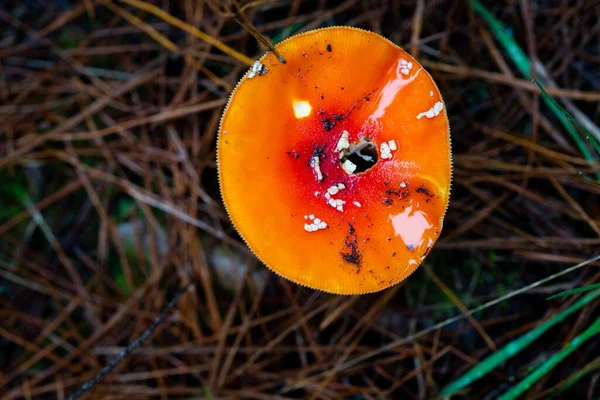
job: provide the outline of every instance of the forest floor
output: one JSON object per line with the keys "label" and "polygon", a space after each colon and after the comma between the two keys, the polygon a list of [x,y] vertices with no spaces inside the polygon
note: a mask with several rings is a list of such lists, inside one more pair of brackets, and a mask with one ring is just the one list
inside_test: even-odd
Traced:
{"label": "forest floor", "polygon": [[[327,26],[348,25],[376,31],[406,49],[431,73],[443,95],[451,125],[454,168],[452,194],[442,235],[423,265],[406,281],[382,292],[359,296],[335,296],[297,286],[274,275],[249,252],[231,224],[220,198],[215,144],[220,118],[230,93],[253,60],[266,51],[236,18],[234,1],[101,0],[4,0],[0,8],[0,395],[1,399],[65,398],[74,393],[150,327],[174,296],[185,291],[148,339],[90,389],[87,398],[282,398],[427,399],[458,393],[455,398],[598,398],[600,394],[600,291],[594,290],[547,299],[554,294],[600,283],[600,145],[600,2],[339,0],[241,1],[242,11],[257,30],[276,43],[296,33]],[[206,42],[202,32],[215,39],[222,50]]]}

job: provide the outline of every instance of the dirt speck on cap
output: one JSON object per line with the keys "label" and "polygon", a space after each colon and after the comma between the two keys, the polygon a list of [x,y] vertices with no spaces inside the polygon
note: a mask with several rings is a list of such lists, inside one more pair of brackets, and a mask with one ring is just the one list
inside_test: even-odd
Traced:
{"label": "dirt speck on cap", "polygon": [[360,267],[361,255],[358,249],[358,240],[354,226],[351,224],[349,224],[349,232],[344,241],[345,248],[340,254],[344,261],[358,266],[357,273],[360,271]]}

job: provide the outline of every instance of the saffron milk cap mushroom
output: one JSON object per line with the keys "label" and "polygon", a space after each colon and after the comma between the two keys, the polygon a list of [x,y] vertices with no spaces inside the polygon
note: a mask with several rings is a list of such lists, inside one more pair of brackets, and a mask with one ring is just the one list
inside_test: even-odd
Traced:
{"label": "saffron milk cap mushroom", "polygon": [[275,46],[287,63],[279,63],[273,54],[267,53],[251,67],[234,90],[222,117],[218,140],[218,163],[221,192],[229,216],[243,239],[260,260],[279,275],[304,286],[335,294],[361,294],[382,290],[407,278],[421,263],[440,234],[449,199],[452,168],[449,124],[443,99],[432,77],[404,50],[377,34],[351,27],[334,27],[314,30],[294,36]]}

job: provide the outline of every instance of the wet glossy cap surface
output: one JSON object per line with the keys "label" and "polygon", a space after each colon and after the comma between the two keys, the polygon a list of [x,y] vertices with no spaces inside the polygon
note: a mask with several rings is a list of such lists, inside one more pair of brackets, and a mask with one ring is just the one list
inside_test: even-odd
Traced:
{"label": "wet glossy cap surface", "polygon": [[[272,54],[267,54],[247,73],[233,93],[222,120],[218,142],[219,175],[223,199],[234,225],[253,252],[273,271],[299,284],[332,293],[357,294],[378,291],[402,281],[416,269],[439,236],[448,202],[451,178],[451,158],[448,119],[441,95],[429,74],[407,53],[379,35],[353,28],[337,27],[316,30],[293,37],[275,46],[288,62],[280,65]],[[352,155],[352,148],[367,145]]]}

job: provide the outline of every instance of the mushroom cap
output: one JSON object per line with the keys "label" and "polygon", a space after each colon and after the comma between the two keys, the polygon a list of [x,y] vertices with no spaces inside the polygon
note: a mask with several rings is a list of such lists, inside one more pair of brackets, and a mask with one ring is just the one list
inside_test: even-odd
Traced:
{"label": "mushroom cap", "polygon": [[[222,117],[218,140],[218,162],[221,193],[232,222],[249,247],[263,263],[278,274],[301,285],[335,294],[361,294],[382,290],[404,280],[419,266],[440,234],[449,199],[452,170],[449,123],[441,94],[430,75],[404,50],[377,34],[351,27],[334,27],[314,30],[291,37],[275,46],[287,62],[281,65],[273,54],[267,53],[247,72],[233,92]],[[355,166],[365,164],[366,171],[350,173],[340,157],[350,150],[343,139],[352,144],[367,143],[371,149],[349,159]]]}

